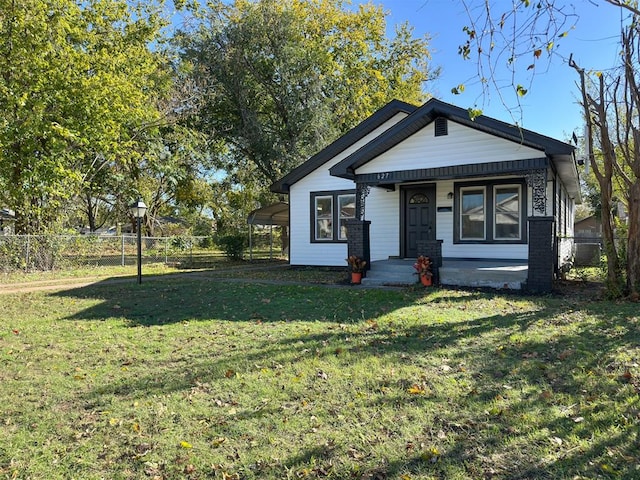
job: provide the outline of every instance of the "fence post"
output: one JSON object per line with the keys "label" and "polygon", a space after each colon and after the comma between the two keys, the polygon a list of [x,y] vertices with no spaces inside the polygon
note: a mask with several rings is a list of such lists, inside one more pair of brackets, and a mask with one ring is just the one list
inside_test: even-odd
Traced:
{"label": "fence post", "polygon": [[125,241],[124,234],[122,234],[121,237],[121,266],[125,267]]}
{"label": "fence post", "polygon": [[168,263],[168,241],[169,237],[165,237],[164,239],[165,247],[165,260],[164,262],[166,266]]}
{"label": "fence post", "polygon": [[30,235],[26,235],[26,241],[25,266],[25,270],[29,270],[30,256]]}

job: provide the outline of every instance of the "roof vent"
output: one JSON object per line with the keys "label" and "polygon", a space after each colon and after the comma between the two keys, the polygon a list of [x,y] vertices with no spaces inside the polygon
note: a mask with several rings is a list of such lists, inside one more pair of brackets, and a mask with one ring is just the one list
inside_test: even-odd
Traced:
{"label": "roof vent", "polygon": [[439,117],[435,119],[435,136],[444,136],[448,135],[448,126],[447,119],[443,117]]}

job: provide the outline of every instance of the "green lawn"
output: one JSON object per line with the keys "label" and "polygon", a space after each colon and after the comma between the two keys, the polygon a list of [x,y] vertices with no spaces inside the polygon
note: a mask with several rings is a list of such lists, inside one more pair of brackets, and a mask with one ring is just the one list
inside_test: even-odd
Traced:
{"label": "green lawn", "polygon": [[640,478],[640,341],[638,304],[593,301],[579,296],[535,297],[447,290],[371,290],[346,286],[296,286],[216,281],[215,277],[167,277],[142,283],[104,283],[68,291],[2,294],[0,349],[0,478],[17,479],[401,479],[545,479]]}

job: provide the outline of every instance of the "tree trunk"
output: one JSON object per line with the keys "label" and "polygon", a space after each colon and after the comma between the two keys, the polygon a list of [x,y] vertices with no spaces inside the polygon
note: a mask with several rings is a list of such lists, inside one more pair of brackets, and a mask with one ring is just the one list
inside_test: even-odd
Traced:
{"label": "tree trunk", "polygon": [[87,209],[86,209],[89,226],[90,232],[96,232],[96,226],[94,206],[92,202],[91,196],[89,192],[85,192],[85,197]]}
{"label": "tree trunk", "polygon": [[627,285],[631,298],[637,299],[640,291],[640,179],[637,178],[636,181],[629,190],[628,205],[628,234],[627,257]]}
{"label": "tree trunk", "polygon": [[[608,104],[607,93],[603,77],[599,77],[597,97],[592,97],[587,90],[586,73],[570,57],[569,64],[579,75],[583,109],[588,131],[587,141],[589,148],[590,156],[588,160],[600,187],[600,194],[602,207],[601,216],[604,246],[607,263],[607,273],[606,286],[609,295],[616,298],[622,296],[621,272],[619,259],[614,237],[614,224],[612,210],[613,187],[612,183],[616,153],[609,133],[607,109]],[[594,148],[594,138],[599,139],[601,166],[597,160]]]}
{"label": "tree trunk", "polygon": [[612,212],[612,197],[610,189],[606,188],[602,188],[601,194],[602,208],[601,219],[602,223],[604,247],[607,264],[607,276],[606,285],[610,296],[617,297],[622,296],[621,287],[621,271],[617,248],[615,242],[614,222]]}

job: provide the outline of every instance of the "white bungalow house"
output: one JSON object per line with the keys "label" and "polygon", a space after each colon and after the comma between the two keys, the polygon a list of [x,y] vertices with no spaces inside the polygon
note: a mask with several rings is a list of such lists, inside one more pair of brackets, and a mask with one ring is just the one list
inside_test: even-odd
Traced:
{"label": "white bungalow house", "polygon": [[550,292],[555,274],[564,269],[571,259],[575,203],[580,201],[580,187],[573,146],[566,143],[483,116],[471,119],[467,110],[432,99],[419,108],[395,99],[271,186],[273,192],[289,194],[290,242],[290,261],[292,265],[344,266],[347,255],[354,254],[367,259],[374,273],[379,262],[400,259],[414,260],[420,254],[430,255],[443,272],[448,264],[476,261],[524,265],[525,277],[521,286],[535,292]]}

